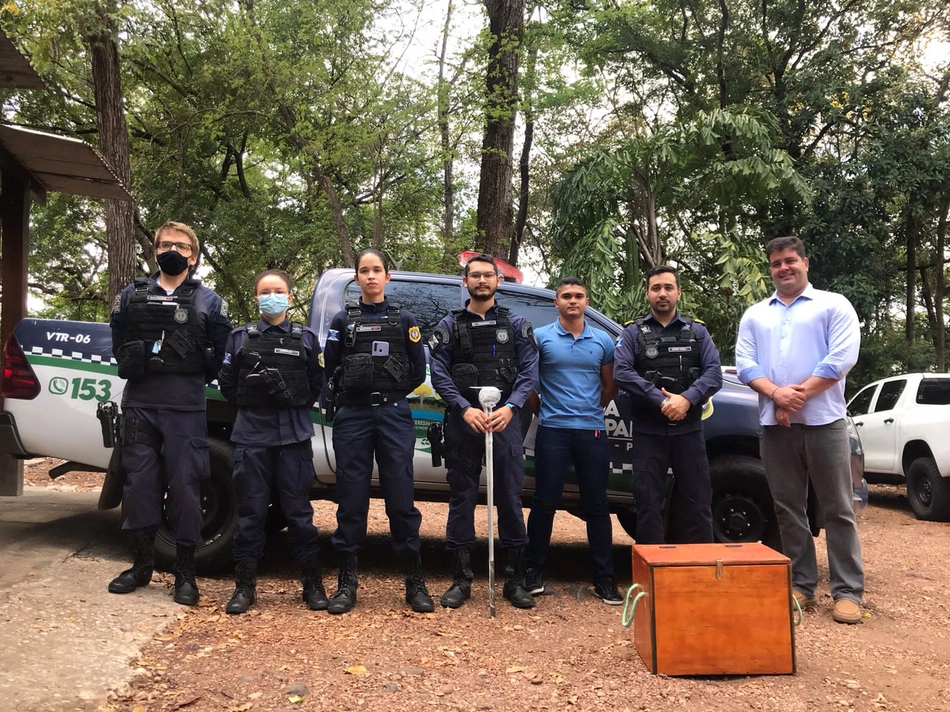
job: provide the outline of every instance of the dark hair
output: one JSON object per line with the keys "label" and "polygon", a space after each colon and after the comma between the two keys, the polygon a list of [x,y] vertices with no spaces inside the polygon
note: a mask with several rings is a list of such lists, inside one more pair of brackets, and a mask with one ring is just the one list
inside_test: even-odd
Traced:
{"label": "dark hair", "polygon": [[359,253],[356,259],[354,269],[358,272],[362,258],[367,255],[375,255],[379,258],[384,268],[384,270],[388,275],[389,271],[388,261],[385,255],[379,250],[375,248],[366,248]]}
{"label": "dark hair", "polygon": [[496,275],[498,272],[497,265],[493,257],[485,253],[479,253],[470,259],[466,264],[464,268],[464,276],[468,277],[470,265],[474,262],[483,262],[491,264]]}
{"label": "dark hair", "polygon": [[571,286],[580,286],[586,291],[586,286],[577,276],[568,276],[561,279],[555,287],[555,293],[559,292],[562,287]]}
{"label": "dark hair", "polygon": [[765,248],[767,259],[769,259],[773,253],[790,249],[795,251],[803,260],[806,256],[804,244],[798,236],[782,236],[775,238],[768,242]]}
{"label": "dark hair", "polygon": [[650,280],[654,275],[670,273],[674,276],[677,288],[680,289],[680,277],[677,269],[668,265],[657,265],[648,271],[646,275],[646,280],[647,286],[649,286]]}
{"label": "dark hair", "polygon": [[281,279],[286,285],[288,292],[293,292],[293,281],[289,274],[286,271],[278,269],[269,269],[261,272],[255,277],[254,288],[255,295],[257,294],[259,283],[266,277],[271,276],[275,276]]}

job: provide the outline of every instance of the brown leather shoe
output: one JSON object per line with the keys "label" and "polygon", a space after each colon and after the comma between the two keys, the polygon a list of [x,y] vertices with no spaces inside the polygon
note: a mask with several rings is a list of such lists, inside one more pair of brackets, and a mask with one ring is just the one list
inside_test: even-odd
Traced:
{"label": "brown leather shoe", "polygon": [[832,615],[834,620],[839,623],[854,624],[859,623],[862,618],[862,613],[859,605],[852,600],[843,598],[836,600]]}
{"label": "brown leather shoe", "polygon": [[792,594],[794,598],[798,603],[799,606],[803,611],[808,610],[816,609],[817,603],[815,596],[809,597],[797,590],[793,590]]}

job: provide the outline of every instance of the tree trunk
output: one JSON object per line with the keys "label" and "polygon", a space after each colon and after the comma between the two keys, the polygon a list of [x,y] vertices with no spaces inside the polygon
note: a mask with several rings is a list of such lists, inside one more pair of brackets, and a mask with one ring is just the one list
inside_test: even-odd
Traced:
{"label": "tree trunk", "polygon": [[947,326],[945,322],[943,305],[946,292],[945,277],[946,264],[944,259],[948,216],[950,209],[950,198],[944,198],[940,206],[940,213],[936,238],[935,260],[936,264],[935,307],[936,324],[935,337],[936,366],[937,372],[945,372],[947,363],[946,358],[946,340]]}
{"label": "tree trunk", "polygon": [[907,267],[907,274],[905,290],[905,339],[908,346],[912,345],[915,339],[915,322],[916,292],[916,254],[917,232],[916,221],[912,214],[908,213],[905,220]]}
{"label": "tree trunk", "polygon": [[443,32],[439,63],[438,92],[438,125],[440,134],[443,165],[444,191],[444,208],[442,232],[443,247],[451,245],[454,232],[454,188],[453,181],[454,153],[451,145],[449,129],[449,84],[445,77],[446,57],[451,24],[451,19],[454,7],[453,0],[449,0]]}
{"label": "tree trunk", "polygon": [[[538,48],[535,42],[528,52],[525,70],[526,81],[524,102],[525,132],[519,166],[520,170],[520,183],[518,209],[507,259],[510,265],[517,266],[520,249],[523,242],[527,219],[530,188],[530,155],[533,143],[533,136],[535,124],[535,115],[533,101],[534,88],[536,84],[535,72],[538,53]],[[533,5],[527,14],[531,19],[537,5]]]}
{"label": "tree trunk", "polygon": [[477,218],[478,237],[476,246],[479,250],[495,255],[506,249],[511,240],[512,218],[512,158],[517,99],[519,57],[524,31],[524,0],[485,0],[492,40],[488,53],[485,111],[486,122],[482,146]]}
{"label": "tree trunk", "polygon": [[[116,8],[96,3],[96,25],[87,29],[86,38],[89,47],[100,144],[100,149],[107,162],[125,186],[129,188],[131,181],[128,134],[121,79],[119,54],[115,26],[110,14]],[[107,302],[110,306],[118,293],[135,278],[136,267],[134,214],[135,204],[128,201],[106,200],[106,223],[109,277]]]}

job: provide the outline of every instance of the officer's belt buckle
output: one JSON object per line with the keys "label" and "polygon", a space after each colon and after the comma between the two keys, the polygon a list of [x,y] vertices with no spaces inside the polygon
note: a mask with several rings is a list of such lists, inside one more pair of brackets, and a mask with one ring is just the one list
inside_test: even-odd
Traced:
{"label": "officer's belt buckle", "polygon": [[387,400],[381,392],[371,392],[370,395],[370,406],[377,407],[385,403]]}

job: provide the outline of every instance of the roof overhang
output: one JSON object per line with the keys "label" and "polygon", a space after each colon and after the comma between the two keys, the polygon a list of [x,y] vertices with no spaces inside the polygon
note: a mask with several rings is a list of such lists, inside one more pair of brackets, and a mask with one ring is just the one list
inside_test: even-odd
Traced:
{"label": "roof overhang", "polygon": [[0,88],[27,89],[46,89],[45,84],[26,58],[21,54],[13,43],[0,28]]}
{"label": "roof overhang", "polygon": [[44,190],[119,200],[133,200],[132,196],[95,148],[81,140],[17,127],[0,125],[0,145]]}

